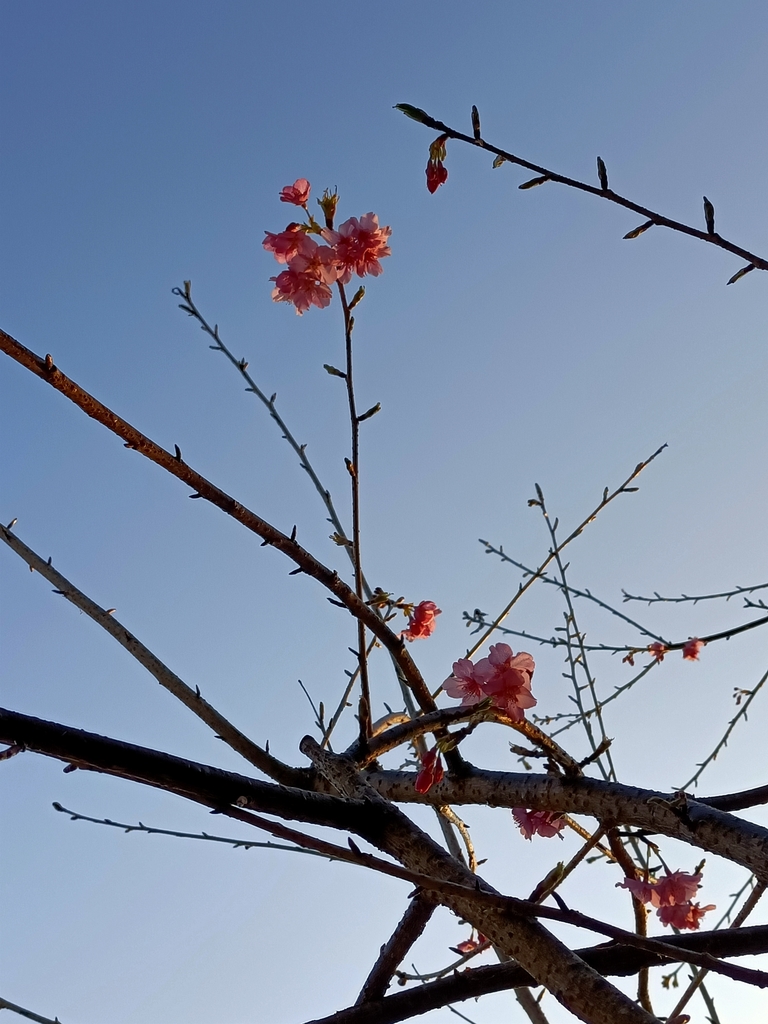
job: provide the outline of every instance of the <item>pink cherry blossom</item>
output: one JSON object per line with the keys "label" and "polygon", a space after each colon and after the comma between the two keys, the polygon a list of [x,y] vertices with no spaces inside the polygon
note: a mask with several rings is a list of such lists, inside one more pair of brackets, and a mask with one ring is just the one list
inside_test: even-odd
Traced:
{"label": "pink cherry blossom", "polygon": [[327,246],[320,246],[311,241],[312,248],[305,247],[289,261],[290,268],[302,273],[309,273],[324,284],[331,285],[338,280],[340,271],[334,250]]}
{"label": "pink cherry blossom", "polygon": [[683,648],[683,658],[686,660],[698,660],[699,654],[705,645],[705,641],[697,638],[692,638],[687,641]]}
{"label": "pink cherry blossom", "polygon": [[711,910],[716,909],[714,904],[703,907],[697,904],[687,901],[682,903],[662,906],[657,911],[657,915],[663,924],[682,930],[698,930],[703,915]]}
{"label": "pink cherry blossom", "polygon": [[275,281],[275,287],[272,292],[272,297],[275,302],[290,302],[295,306],[297,314],[301,315],[313,305],[322,308],[326,307],[330,304],[332,296],[331,290],[326,284],[319,282],[313,274],[298,271],[289,265],[289,268],[270,280]]}
{"label": "pink cherry blossom", "polygon": [[317,244],[303,231],[298,223],[290,223],[283,232],[277,233],[266,232],[266,238],[262,244],[264,249],[273,253],[278,263],[288,263],[297,255],[311,255],[317,248]]}
{"label": "pink cherry blossom", "polygon": [[414,609],[407,627],[401,634],[403,639],[410,641],[422,638],[428,638],[434,631],[436,627],[436,616],[442,613],[433,601],[421,601]]}
{"label": "pink cherry blossom", "polygon": [[487,697],[483,689],[484,679],[479,678],[475,672],[475,665],[467,658],[457,660],[453,665],[453,674],[444,681],[443,687],[448,696],[457,699],[461,698],[463,706],[471,706],[480,702]]}
{"label": "pink cherry blossom", "polygon": [[700,872],[694,875],[679,871],[675,871],[660,879],[655,885],[651,902],[657,907],[684,903],[690,901],[699,889],[702,876]]}
{"label": "pink cherry blossom", "polygon": [[422,768],[418,774],[415,781],[415,787],[416,791],[422,794],[427,793],[432,786],[440,782],[444,775],[444,769],[439,754],[439,749],[436,747],[429,751],[421,758]]}
{"label": "pink cherry blossom", "polygon": [[653,897],[654,887],[653,883],[634,878],[626,877],[623,882],[616,883],[616,887],[624,888],[630,891],[637,900],[642,903],[650,903]]}
{"label": "pink cherry blossom", "polygon": [[474,952],[482,946],[486,944],[489,940],[482,933],[478,932],[476,938],[472,937],[459,943],[453,947],[449,947],[451,950],[462,955],[466,955]]}
{"label": "pink cherry blossom", "polygon": [[448,179],[448,172],[441,160],[434,160],[430,159],[427,165],[426,169],[427,189],[432,194]]}
{"label": "pink cherry blossom", "polygon": [[648,647],[648,652],[653,655],[657,662],[662,662],[666,653],[668,652],[668,648],[662,642],[655,642]]}
{"label": "pink cherry blossom", "polygon": [[511,648],[505,642],[491,646],[488,658],[476,663],[476,673],[485,679],[483,689],[486,695],[492,696],[494,706],[500,709],[510,718],[516,721],[523,720],[525,709],[535,706],[537,702],[530,692],[531,680],[535,667],[534,659],[527,653],[514,654]]}
{"label": "pink cherry blossom", "polygon": [[279,197],[282,202],[288,203],[299,206],[305,206],[309,197],[311,187],[309,181],[303,178],[298,178],[293,185],[284,187],[281,191]]}
{"label": "pink cherry blossom", "polygon": [[523,808],[514,808],[512,812],[514,819],[524,838],[530,840],[535,833],[545,837],[552,837],[560,832],[566,823],[557,813],[546,811],[528,811]]}
{"label": "pink cherry blossom", "polygon": [[338,264],[341,270],[340,281],[348,283],[354,271],[360,277],[368,274],[378,276],[383,271],[379,260],[391,254],[391,248],[386,244],[391,232],[389,227],[379,227],[378,218],[374,213],[368,213],[359,219],[353,217],[341,224],[338,230],[323,229],[322,236],[334,248]]}

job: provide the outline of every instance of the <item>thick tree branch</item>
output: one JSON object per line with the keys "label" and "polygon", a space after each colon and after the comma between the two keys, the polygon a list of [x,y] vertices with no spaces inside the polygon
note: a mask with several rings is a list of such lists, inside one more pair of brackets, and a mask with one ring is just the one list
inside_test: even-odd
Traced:
{"label": "thick tree branch", "polygon": [[747,867],[763,881],[768,881],[768,829],[728,814],[711,805],[682,794],[664,793],[582,777],[578,778],[486,771],[468,767],[464,777],[446,778],[423,795],[415,792],[412,773],[387,771],[367,772],[366,779],[379,794],[396,803],[424,802],[434,804],[475,804],[492,807],[521,807],[573,814],[583,814],[605,821],[632,826],[673,837]]}
{"label": "thick tree branch", "polygon": [[391,937],[381,948],[380,954],[362,988],[355,1005],[359,1005],[383,998],[397,968],[424,930],[438,905],[422,893],[416,895],[411,901]]}
{"label": "thick tree branch", "polygon": [[[355,1006],[307,1024],[392,1024],[452,1003],[514,988],[536,985],[535,980],[522,968],[516,965],[501,964],[471,969],[391,995],[363,1006]],[[671,947],[678,946],[719,957],[737,957],[768,952],[768,925],[729,931],[725,930],[668,936],[664,943]],[[605,976],[631,976],[648,967],[665,966],[673,961],[639,949],[610,943],[576,950],[579,958]]]}
{"label": "thick tree branch", "polygon": [[571,950],[535,921],[494,904],[501,897],[486,883],[452,858],[398,810],[379,797],[365,782],[351,759],[324,751],[310,736],[301,742],[301,751],[311,758],[315,766],[344,797],[375,806],[380,813],[375,832],[364,835],[366,839],[413,871],[476,891],[470,896],[441,894],[441,901],[480,930],[505,954],[516,959],[567,1008],[579,1018],[592,1024],[651,1024],[655,1019],[578,958]]}
{"label": "thick tree branch", "polygon": [[284,534],[231,497],[185,463],[178,448],[176,456],[165,450],[109,409],[61,372],[54,364],[50,354],[43,360],[0,329],[0,349],[65,396],[82,410],[121,438],[127,447],[135,450],[193,489],[193,496],[206,499],[288,557],[305,573],[318,581],[359,621],[364,623],[390,653],[424,712],[435,710],[435,703],[404,643],[382,620],[340,577],[337,572],[324,566],[292,538]]}
{"label": "thick tree branch", "polygon": [[102,608],[78,589],[67,579],[5,527],[0,525],[0,538],[33,569],[54,586],[57,593],[63,596],[98,624],[129,652],[157,681],[211,728],[220,738],[252,764],[274,780],[288,786],[306,786],[306,773],[282,763],[252,741],[232,724],[202,697],[198,689],[193,689],[185,683],[117,620],[111,612]]}

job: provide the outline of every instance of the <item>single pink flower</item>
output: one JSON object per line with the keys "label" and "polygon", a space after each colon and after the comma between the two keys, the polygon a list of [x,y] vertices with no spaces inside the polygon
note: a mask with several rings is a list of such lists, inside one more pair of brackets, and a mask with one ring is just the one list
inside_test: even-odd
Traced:
{"label": "single pink flower", "polygon": [[451,950],[462,955],[466,955],[472,953],[480,947],[484,945],[488,942],[486,936],[478,932],[476,938],[472,937],[459,943],[453,947],[449,947]]}
{"label": "single pink flower", "polygon": [[531,681],[535,666],[533,658],[527,653],[514,654],[511,648],[505,642],[491,646],[488,658],[480,660],[475,667],[476,674],[485,679],[483,689],[485,694],[492,697],[494,705],[515,721],[523,720],[525,709],[535,706],[537,702],[531,693]]}
{"label": "single pink flower", "polygon": [[432,786],[440,782],[444,775],[444,769],[439,754],[439,749],[436,747],[429,751],[421,758],[422,768],[418,774],[415,781],[415,787],[416,791],[422,794],[427,793]]}
{"label": "single pink flower", "polygon": [[704,907],[686,900],[686,902],[661,906],[657,911],[657,915],[663,924],[682,930],[697,930],[704,914],[711,910],[716,909],[715,905],[708,905]]}
{"label": "single pink flower", "polygon": [[281,191],[279,197],[282,202],[288,203],[299,206],[305,206],[309,197],[311,186],[307,179],[300,178],[295,181],[293,185],[284,187]]}
{"label": "single pink flower", "polygon": [[566,823],[557,813],[546,811],[528,811],[523,808],[514,808],[512,812],[514,819],[524,838],[530,840],[535,833],[545,837],[552,837],[560,832]]}
{"label": "single pink flower", "polygon": [[705,641],[697,638],[692,638],[687,641],[683,648],[683,658],[686,660],[698,660],[699,654],[705,645]]}
{"label": "single pink flower", "polygon": [[432,194],[448,179],[448,172],[441,160],[434,160],[430,159],[427,165],[426,169],[427,189]]}
{"label": "single pink flower", "polygon": [[290,223],[283,232],[277,233],[266,232],[266,238],[262,244],[264,249],[273,253],[278,263],[288,263],[297,255],[311,256],[317,248],[317,244],[303,231],[298,223]]}
{"label": "single pink flower", "polygon": [[379,260],[390,255],[391,250],[387,242],[392,230],[387,226],[379,228],[378,217],[372,213],[368,213],[359,219],[353,217],[341,224],[338,230],[323,228],[322,237],[334,248],[337,261],[341,271],[340,280],[344,283],[348,283],[354,271],[360,277],[368,274],[378,276],[383,271]]}
{"label": "single pink flower", "polygon": [[668,649],[662,642],[655,642],[648,647],[648,652],[653,655],[653,656],[657,662],[662,662],[666,653],[668,653]]}
{"label": "single pink flower", "polygon": [[332,296],[331,290],[326,284],[319,282],[313,274],[300,272],[290,267],[271,280],[275,282],[275,287],[272,292],[273,302],[290,302],[295,306],[297,314],[301,315],[313,305],[322,308],[326,307],[330,304]]}
{"label": "single pink flower", "polygon": [[428,638],[434,631],[436,627],[436,616],[442,613],[433,601],[421,601],[414,609],[407,627],[401,634],[403,639],[410,641],[422,638]]}
{"label": "single pink flower", "polygon": [[700,886],[702,875],[698,873],[693,875],[680,871],[675,871],[656,882],[651,901],[655,907],[685,903],[691,900],[696,894]]}
{"label": "single pink flower", "polygon": [[478,703],[485,699],[486,695],[483,689],[483,681],[475,675],[475,665],[468,659],[459,659],[453,666],[453,674],[443,682],[443,687],[447,695],[455,699],[462,699],[462,706],[470,706]]}

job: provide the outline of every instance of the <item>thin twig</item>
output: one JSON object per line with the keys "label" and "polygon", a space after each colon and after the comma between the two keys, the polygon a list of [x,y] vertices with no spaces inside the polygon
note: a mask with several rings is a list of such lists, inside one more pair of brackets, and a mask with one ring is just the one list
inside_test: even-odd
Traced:
{"label": "thin twig", "polygon": [[680,603],[691,602],[695,604],[701,601],[720,599],[730,600],[731,597],[751,593],[768,588],[768,582],[759,585],[748,587],[737,587],[730,591],[700,595],[681,595],[677,597],[671,597],[663,596],[655,592],[653,597],[648,597],[629,594],[626,590],[622,591],[624,602],[635,601],[645,603],[649,605],[660,602],[669,603]]}
{"label": "thin twig", "polygon": [[295,845],[288,845],[269,842],[255,842],[212,835],[205,832],[197,833],[190,833],[147,826],[140,822],[136,824],[121,823],[104,818],[96,818],[76,812],[64,807],[58,801],[52,804],[55,810],[69,815],[72,821],[85,821],[97,824],[118,828],[126,833],[139,832],[225,844],[235,849],[242,849],[247,850],[253,848],[273,849],[315,856],[325,857],[327,855]]}
{"label": "thin twig", "polygon": [[[630,485],[651,462],[658,457],[667,446],[663,444],[649,458],[639,463],[624,482],[611,492],[606,487],[601,500],[593,510],[558,546],[557,551],[561,552],[574,540],[595,520],[598,514],[620,494],[635,490]],[[494,620],[492,624],[467,652],[466,657],[470,658],[482,647],[496,629],[504,620],[521,597],[545,571],[555,557],[555,552],[551,550],[542,563],[525,583],[520,585],[515,595]]]}
{"label": "thin twig", "polygon": [[697,770],[685,784],[680,788],[685,791],[689,789],[691,785],[697,786],[699,779],[709,764],[714,761],[727,744],[731,734],[740,720],[747,717],[747,712],[752,701],[768,679],[768,671],[766,671],[754,688],[747,695],[735,716],[731,719],[725,732],[711,753],[698,766]]}
{"label": "thin twig", "polygon": [[[570,595],[588,600],[634,627],[641,633],[665,644],[667,643],[663,637],[652,632],[611,605],[595,596],[588,590],[580,590],[569,584]],[[510,563],[523,572],[525,576],[531,576],[536,572],[505,553],[501,546],[497,547],[480,538],[479,542],[484,545],[487,553],[495,554],[504,561]],[[562,583],[556,579],[545,574],[538,574],[542,582],[562,588]]]}
{"label": "thin twig", "polygon": [[[547,182],[556,182],[609,201],[637,213],[645,222],[640,228],[628,233],[625,238],[635,237],[652,226],[661,226],[696,238],[719,247],[746,260],[749,267],[741,268],[744,273],[753,268],[768,270],[768,260],[753,253],[723,238],[713,230],[701,230],[666,217],[620,195],[607,187],[597,187],[563,175],[533,163],[495,146],[480,137],[469,136],[455,130],[421,110],[408,104],[398,104],[397,108],[408,116],[445,135],[450,139],[461,141],[494,154],[503,162],[508,162],[522,167],[541,177],[541,182],[533,181],[520,186],[524,188]],[[737,279],[737,275],[733,275],[728,284]]]}
{"label": "thin twig", "polygon": [[57,1017],[52,1020],[20,1006],[0,997],[0,1010],[7,1009],[38,1024],[62,1024]]}

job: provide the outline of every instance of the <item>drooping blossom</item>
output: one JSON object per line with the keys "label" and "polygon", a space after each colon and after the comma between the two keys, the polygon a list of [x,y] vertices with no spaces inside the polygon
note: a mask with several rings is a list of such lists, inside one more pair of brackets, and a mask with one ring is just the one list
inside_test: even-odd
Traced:
{"label": "drooping blossom", "polygon": [[408,626],[401,634],[402,638],[409,641],[429,637],[434,631],[436,627],[436,616],[442,613],[433,601],[421,601],[414,609],[412,614],[409,618]]}
{"label": "drooping blossom", "polygon": [[639,879],[626,877],[623,882],[616,883],[616,887],[620,887],[629,890],[638,901],[642,903],[651,903],[653,898],[654,888],[654,884],[650,882]]}
{"label": "drooping blossom", "polygon": [[476,675],[476,666],[467,658],[457,660],[453,665],[453,673],[443,682],[443,688],[448,695],[456,699],[462,699],[462,706],[471,706],[485,699],[486,695],[483,688],[484,680]]}
{"label": "drooping blossom", "polygon": [[304,232],[298,223],[291,223],[286,227],[285,231],[278,233],[267,232],[263,245],[264,249],[273,253],[278,263],[288,263],[298,255],[310,255],[317,248],[317,244]]}
{"label": "drooping blossom", "polygon": [[461,659],[453,665],[453,674],[444,681],[443,685],[447,694],[455,698],[461,698],[463,706],[471,706],[490,696],[494,706],[515,721],[523,720],[525,709],[535,706],[537,702],[530,692],[531,680],[535,667],[534,659],[527,653],[514,654],[511,648],[505,642],[490,646],[489,656],[474,664],[468,659]]}
{"label": "drooping blossom", "polygon": [[305,206],[309,197],[311,186],[308,179],[300,178],[295,181],[293,185],[285,186],[281,191],[279,197],[281,202],[288,203],[299,206]]}
{"label": "drooping blossom", "polygon": [[714,904],[702,907],[687,900],[685,903],[663,906],[658,909],[657,914],[663,924],[671,926],[681,930],[697,930],[705,913],[716,908]]}
{"label": "drooping blossom", "polygon": [[683,647],[683,658],[686,660],[698,660],[699,654],[702,649],[705,645],[705,641],[697,638],[690,638]]}
{"label": "drooping blossom", "polygon": [[312,241],[311,248],[305,246],[289,262],[290,268],[302,273],[309,273],[323,283],[329,285],[335,283],[339,277],[339,268],[335,252],[327,246],[318,245]]}
{"label": "drooping blossom", "polygon": [[353,272],[362,277],[368,274],[377,276],[383,272],[379,260],[390,255],[391,250],[387,242],[392,230],[387,226],[379,227],[378,216],[371,212],[363,215],[360,219],[353,217],[341,224],[337,230],[325,228],[322,232],[323,239],[333,247],[340,270],[340,281],[345,284],[351,279]]}
{"label": "drooping blossom", "polygon": [[427,793],[432,786],[440,782],[444,775],[444,769],[439,754],[439,749],[436,747],[423,755],[421,759],[422,767],[415,780],[415,787],[416,791],[422,794]]}
{"label": "drooping blossom", "polygon": [[443,163],[446,157],[446,147],[447,135],[440,135],[430,146],[428,163],[426,168],[427,188],[432,195],[448,178],[448,173]]}
{"label": "drooping blossom", "polygon": [[648,647],[648,652],[653,655],[653,656],[657,662],[662,662],[666,653],[668,652],[668,648],[663,643],[656,641]]}
{"label": "drooping blossom", "polygon": [[332,294],[329,286],[321,282],[312,274],[298,271],[290,267],[271,280],[275,282],[275,287],[272,292],[272,299],[276,302],[290,302],[295,306],[297,314],[301,315],[313,305],[322,308],[326,307],[331,303]]}
{"label": "drooping blossom", "polygon": [[427,189],[432,195],[448,179],[448,171],[440,160],[434,161],[430,159],[426,168]]}
{"label": "drooping blossom", "polygon": [[524,838],[530,840],[535,833],[545,837],[552,837],[558,834],[565,825],[564,821],[557,813],[546,811],[529,811],[523,808],[514,808],[512,811],[513,817]]}

